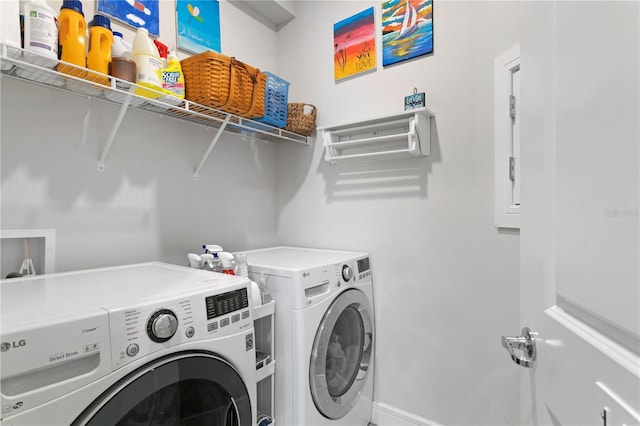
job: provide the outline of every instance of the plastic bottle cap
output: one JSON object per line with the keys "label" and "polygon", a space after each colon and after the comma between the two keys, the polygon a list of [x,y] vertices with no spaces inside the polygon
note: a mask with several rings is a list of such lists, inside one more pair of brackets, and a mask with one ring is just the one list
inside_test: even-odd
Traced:
{"label": "plastic bottle cap", "polygon": [[110,19],[105,16],[101,15],[94,15],[94,17],[91,25],[89,26],[101,26],[111,30]]}
{"label": "plastic bottle cap", "polygon": [[80,0],[64,0],[61,9],[70,9],[79,12],[84,17],[83,9],[82,8],[82,4]]}

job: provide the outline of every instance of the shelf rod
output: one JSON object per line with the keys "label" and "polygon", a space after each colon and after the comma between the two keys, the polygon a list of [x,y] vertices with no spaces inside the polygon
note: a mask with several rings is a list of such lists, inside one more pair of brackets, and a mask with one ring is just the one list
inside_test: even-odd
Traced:
{"label": "shelf rod", "polygon": [[383,151],[368,153],[357,154],[338,156],[325,155],[325,160],[330,162],[334,164],[340,163],[342,161],[356,160],[380,158],[396,158],[400,155],[408,154],[412,156],[417,156],[420,154],[408,148],[403,149],[393,150],[387,151]]}
{"label": "shelf rod", "polygon": [[399,140],[403,140],[409,138],[409,141],[415,134],[409,131],[409,132],[395,134],[382,136],[377,136],[373,137],[350,140],[337,142],[329,142],[325,143],[325,146],[339,149],[356,146],[367,145],[379,143]]}
{"label": "shelf rod", "polygon": [[199,178],[199,172],[203,166],[212,150],[222,134],[231,117],[232,116],[228,115],[227,116],[219,128],[204,155],[202,159],[197,167],[194,172],[193,177],[196,182]]}
{"label": "shelf rod", "polygon": [[128,108],[133,95],[133,91],[136,86],[131,86],[129,92],[121,106],[119,113],[114,124],[98,161],[98,171],[104,171],[105,167],[105,160],[108,153],[110,149],[116,134],[124,118],[126,112]]}
{"label": "shelf rod", "polygon": [[408,127],[411,120],[414,120],[414,115],[390,121],[382,121],[366,122],[360,125],[354,126],[341,126],[337,128],[331,128],[325,129],[336,135],[341,136],[347,134],[354,134],[358,132],[370,132],[383,130],[401,126]]}

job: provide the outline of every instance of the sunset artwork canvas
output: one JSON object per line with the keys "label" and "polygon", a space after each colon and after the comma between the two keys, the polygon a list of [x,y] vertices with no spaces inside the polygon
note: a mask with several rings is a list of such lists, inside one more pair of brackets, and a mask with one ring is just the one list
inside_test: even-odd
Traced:
{"label": "sunset artwork canvas", "polygon": [[359,74],[376,69],[375,23],[374,14],[374,8],[372,7],[334,24],[334,75],[336,81]]}
{"label": "sunset artwork canvas", "polygon": [[383,67],[433,52],[433,0],[388,0],[382,4],[382,35]]}

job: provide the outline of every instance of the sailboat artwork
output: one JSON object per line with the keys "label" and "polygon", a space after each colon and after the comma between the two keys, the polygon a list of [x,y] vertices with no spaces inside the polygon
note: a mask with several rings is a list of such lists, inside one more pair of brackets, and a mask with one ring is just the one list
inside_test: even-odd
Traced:
{"label": "sailboat artwork", "polygon": [[433,52],[433,0],[390,0],[382,3],[382,35],[383,67]]}
{"label": "sailboat artwork", "polygon": [[412,33],[417,29],[417,14],[416,10],[411,3],[410,0],[406,0],[406,4],[402,27],[401,26],[399,37],[406,37]]}

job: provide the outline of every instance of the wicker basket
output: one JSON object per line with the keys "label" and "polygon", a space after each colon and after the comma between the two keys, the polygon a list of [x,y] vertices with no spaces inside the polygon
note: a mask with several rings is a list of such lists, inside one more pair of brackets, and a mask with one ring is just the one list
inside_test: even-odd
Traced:
{"label": "wicker basket", "polygon": [[205,52],[190,57],[180,62],[185,79],[186,99],[206,106],[249,118],[260,117],[264,115],[264,97],[266,82],[266,75],[259,70],[233,58],[214,52]]}
{"label": "wicker basket", "polygon": [[[309,137],[315,130],[316,126],[316,121],[317,109],[314,105],[301,103],[289,103],[288,105],[286,130]],[[311,111],[306,113],[305,112],[305,107]]]}

